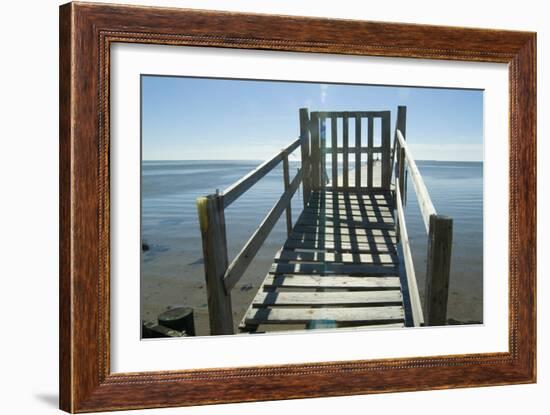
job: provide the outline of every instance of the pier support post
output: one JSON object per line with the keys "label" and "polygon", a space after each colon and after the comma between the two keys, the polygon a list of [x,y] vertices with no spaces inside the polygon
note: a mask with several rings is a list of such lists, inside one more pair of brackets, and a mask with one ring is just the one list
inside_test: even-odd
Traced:
{"label": "pier support post", "polygon": [[[398,176],[400,179],[401,187],[400,189],[403,207],[406,203],[406,186],[407,180],[406,175],[407,173],[405,167],[405,153],[403,149],[401,149],[400,153],[398,156],[398,169],[399,167]],[[406,140],[406,124],[407,106],[398,106],[397,112],[396,129],[397,130],[401,131],[404,139]]]}
{"label": "pier support post", "polygon": [[452,236],[453,222],[452,218],[445,216],[434,214],[430,216],[429,227],[427,261],[427,269],[425,295],[426,312],[425,315],[427,325],[432,326],[447,325],[447,310],[452,244]]}
{"label": "pier support post", "polygon": [[303,202],[304,208],[306,207],[311,193],[312,185],[311,157],[310,154],[310,122],[309,113],[307,108],[302,108],[299,110],[300,124],[300,137],[302,141],[301,144],[301,154],[303,177]]}
{"label": "pier support post", "polygon": [[223,196],[216,194],[197,198],[197,206],[201,230],[206,282],[208,307],[209,313],[210,331],[212,335],[233,334],[233,322],[230,292],[225,289],[224,276],[228,266],[228,259],[223,201]]}

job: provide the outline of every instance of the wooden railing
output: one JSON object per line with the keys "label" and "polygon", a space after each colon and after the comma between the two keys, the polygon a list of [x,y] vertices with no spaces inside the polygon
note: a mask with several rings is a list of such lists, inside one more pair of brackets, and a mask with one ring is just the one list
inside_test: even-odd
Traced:
{"label": "wooden railing", "polygon": [[[396,163],[395,170],[395,183],[397,218],[396,226],[403,253],[413,321],[414,326],[426,325],[433,326],[446,324],[446,320],[452,244],[452,231],[453,223],[452,218],[437,214],[414,158],[405,140],[406,114],[406,107],[399,106],[395,134],[394,155]],[[427,260],[427,268],[424,300],[424,313],[421,304],[408,236],[403,206],[406,202],[406,184],[408,170],[412,182],[428,237]]]}
{"label": "wooden railing", "polygon": [[[227,334],[233,334],[233,326],[231,296],[231,292],[254,258],[258,251],[284,211],[286,211],[286,219],[287,233],[290,234],[292,227],[291,200],[298,188],[304,177],[304,170],[308,172],[309,146],[309,137],[307,131],[301,131],[301,137],[222,192],[198,198],[197,203],[202,239],[209,313],[210,329],[212,335]],[[281,162],[283,163],[284,192],[256,229],[235,258],[229,264],[224,210],[234,202]],[[300,146],[302,150],[302,166],[291,181],[290,177],[288,156]],[[304,180],[304,205],[307,200],[311,191],[309,180]],[[300,117],[308,118],[307,110],[300,111]]]}
{"label": "wooden railing", "polygon": [[[381,188],[390,190],[392,170],[395,176],[395,206],[397,210],[396,233],[402,248],[408,289],[414,326],[424,325],[425,319],[428,325],[441,325],[446,323],[446,319],[452,236],[452,219],[437,214],[410,150],[405,141],[406,107],[399,107],[394,140],[393,153],[389,145],[389,111],[375,112],[314,112],[310,114],[306,108],[300,109],[300,137],[278,153],[222,192],[198,198],[197,203],[202,239],[211,334],[233,334],[231,292],[250,264],[284,211],[286,211],[286,228],[289,236],[292,230],[291,200],[302,182],[304,208],[313,190],[325,189],[326,154],[331,154],[333,188],[353,189],[376,188],[373,184],[373,154],[382,153]],[[283,163],[284,192],[233,260],[229,263],[225,221],[225,210],[274,168]],[[405,219],[407,171],[409,170],[428,236],[427,271],[424,311],[420,300]],[[291,181],[288,156],[300,146],[302,164],[295,177]],[[375,147],[373,141],[373,121],[376,116],[382,118],[381,146]],[[344,161],[342,186],[338,186],[337,167],[337,154],[343,154]],[[348,121],[355,118],[356,128],[355,147],[350,147]],[[348,163],[350,155],[355,155],[355,185],[350,185]],[[368,127],[367,147],[361,144],[361,118],[367,118]],[[328,116],[332,119],[331,147],[326,148],[325,123]],[[343,117],[343,147],[337,146],[337,117]],[[361,176],[361,156],[365,152],[368,156],[366,184]]]}

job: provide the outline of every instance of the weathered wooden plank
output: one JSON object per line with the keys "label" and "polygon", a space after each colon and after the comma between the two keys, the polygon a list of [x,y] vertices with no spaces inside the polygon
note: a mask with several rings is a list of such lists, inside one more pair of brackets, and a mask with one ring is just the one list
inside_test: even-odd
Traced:
{"label": "weathered wooden plank", "polygon": [[[288,154],[283,149],[283,175],[284,187],[285,193],[290,187],[289,165],[288,158]],[[286,218],[287,236],[291,235],[292,229],[292,213],[291,198],[288,202],[286,209]]]}
{"label": "weathered wooden plank", "polygon": [[308,225],[303,225],[298,223],[294,229],[296,232],[305,233],[310,233],[318,235],[329,235],[333,234],[340,235],[352,235],[368,237],[380,237],[387,241],[396,242],[395,237],[396,233],[394,229],[380,229],[358,228],[354,228],[342,227],[338,228]]}
{"label": "weathered wooden plank", "polygon": [[[323,225],[323,221],[315,221],[310,221],[300,222],[300,226],[305,226],[314,227],[323,226],[326,228],[345,229],[349,229],[351,230],[356,229],[360,229],[377,230],[375,229],[384,230],[390,230],[395,229],[395,225],[392,223],[384,223],[380,222],[353,224],[355,223],[347,224],[335,224],[331,222],[328,222]],[[325,234],[334,234],[334,232],[325,232]],[[351,234],[353,236],[353,230]]]}
{"label": "weathered wooden plank", "polygon": [[383,199],[379,200],[367,199],[363,202],[357,199],[343,199],[325,200],[319,201],[310,199],[309,203],[305,210],[306,212],[310,211],[319,212],[331,211],[336,212],[345,212],[347,211],[360,213],[364,210],[374,211],[379,210],[392,210],[393,208],[391,202]]}
{"label": "weathered wooden plank", "polygon": [[322,200],[320,201],[329,200],[331,201],[336,200],[357,200],[360,195],[371,200],[384,201],[392,201],[392,192],[379,187],[375,187],[371,189],[364,188],[353,188],[352,190],[348,190],[340,188],[327,187],[327,188],[318,191],[312,192],[312,196],[313,200]]}
{"label": "weathered wooden plank", "polygon": [[355,187],[361,187],[361,154],[360,150],[361,146],[361,117],[357,115],[355,117],[356,124],[355,127]]}
{"label": "weathered wooden plank", "polygon": [[358,275],[396,275],[398,270],[393,266],[386,266],[370,264],[343,264],[329,263],[325,264],[321,263],[317,264],[294,264],[281,263],[272,265],[268,273],[273,274],[341,274]]}
{"label": "weathered wooden plank", "polygon": [[227,269],[228,260],[223,201],[220,195],[212,195],[204,197],[197,198],[197,206],[202,239],[203,252],[210,325],[210,331],[212,335],[233,334],[232,308],[230,291],[225,289],[224,282],[224,275]]}
{"label": "weathered wooden plank", "polygon": [[317,205],[313,204],[308,205],[303,211],[304,212],[312,214],[320,213],[333,214],[363,214],[363,212],[371,213],[382,212],[393,213],[393,207],[384,202],[382,203],[374,202],[368,199],[363,203],[359,200],[353,203],[350,201],[336,201],[333,203]]}
{"label": "weathered wooden plank", "polygon": [[312,241],[316,240],[320,241],[354,243],[360,243],[372,245],[376,245],[380,244],[387,245],[396,244],[397,240],[395,236],[385,235],[371,235],[367,233],[359,234],[355,234],[352,232],[343,233],[338,231],[329,233],[323,233],[323,231],[312,231],[314,230],[300,228],[295,230],[288,239],[291,240],[297,240]]}
{"label": "weathered wooden plank", "polygon": [[387,199],[391,199],[391,192],[386,189],[379,188],[375,187],[373,189],[361,188],[354,189],[350,191],[347,191],[344,189],[329,187],[320,191],[316,191],[314,195],[315,199],[319,199],[323,200],[327,199],[331,200],[335,199],[352,200],[357,199],[357,195],[362,195],[367,196],[372,199],[377,199],[382,200]]}
{"label": "weathered wooden plank", "polygon": [[379,290],[385,289],[390,290],[399,290],[401,287],[399,277],[362,277],[340,276],[329,276],[299,275],[268,275],[263,284],[264,288],[281,288],[340,289],[346,289],[350,290],[355,289],[368,290],[366,289]]}
{"label": "weathered wooden plank", "polygon": [[344,209],[330,212],[323,208],[319,209],[305,210],[300,216],[300,218],[306,218],[320,217],[324,219],[340,220],[345,221],[359,221],[370,222],[378,218],[378,221],[385,221],[385,219],[393,219],[393,211],[388,208],[379,208],[376,206],[364,206],[359,208],[359,212],[351,212],[348,215]]}
{"label": "weathered wooden plank", "polygon": [[380,291],[365,291],[337,292],[333,291],[323,292],[258,292],[252,303],[254,307],[283,306],[357,306],[380,305],[402,305],[402,296],[400,290],[382,290]]}
{"label": "weathered wooden plank", "polygon": [[399,178],[396,178],[397,183],[396,190],[396,200],[399,230],[406,272],[407,282],[411,306],[413,322],[413,326],[421,326],[424,322],[424,318],[417,283],[408,235],[399,187]]}
{"label": "weathered wooden plank", "polygon": [[303,204],[306,208],[312,188],[311,156],[310,153],[310,120],[308,110],[307,108],[301,108],[299,112],[300,122],[301,153],[301,159],[303,174]]}
{"label": "weathered wooden plank", "polygon": [[346,114],[353,117],[357,116],[365,118],[370,117],[377,117],[379,118],[384,116],[387,111],[318,111],[314,112],[320,116],[329,117],[337,116],[335,117],[342,117]]}
{"label": "weathered wooden plank", "polygon": [[[312,112],[311,115],[310,127],[311,141],[311,165],[312,187],[313,189],[317,190],[321,187],[320,172],[320,155],[319,124],[319,119],[317,113]],[[312,193],[311,197],[315,192]]]}
{"label": "weathered wooden plank", "polygon": [[354,216],[367,214],[367,216],[381,212],[390,214],[394,212],[393,207],[385,204],[369,203],[362,204],[357,202],[342,202],[338,201],[334,203],[316,205],[310,203],[303,211],[303,215],[335,215],[333,216],[342,215],[350,215]]}
{"label": "weathered wooden plank", "polygon": [[245,315],[244,322],[248,324],[306,324],[312,321],[318,320],[333,321],[338,323],[343,322],[366,323],[377,323],[403,321],[404,317],[404,312],[402,307],[398,306],[383,306],[380,307],[328,308],[250,308]]}
{"label": "weathered wooden plank", "polygon": [[325,226],[344,227],[344,226],[351,227],[368,228],[391,229],[394,227],[394,220],[390,217],[384,217],[380,219],[374,218],[370,221],[366,220],[341,220],[323,217],[307,216],[302,216],[300,219],[300,224],[307,225],[315,225],[324,224]]}
{"label": "weathered wooden plank", "polygon": [[347,189],[349,186],[349,119],[347,111],[343,116],[343,176],[343,187]]}
{"label": "weathered wooden plank", "polygon": [[338,134],[337,133],[337,117],[332,115],[331,120],[331,138],[332,150],[331,155],[332,155],[331,159],[332,169],[331,168],[332,176],[332,185],[338,185],[338,167],[337,154],[336,149],[338,145],[337,138]]}
{"label": "weathered wooden plank", "polygon": [[336,189],[328,188],[323,192],[315,192],[312,196],[312,200],[317,201],[348,201],[358,200],[358,195],[364,195],[367,200],[383,202],[390,202],[392,199],[391,193],[386,189],[377,188],[371,189],[372,192],[365,191],[365,189],[358,189],[358,191],[348,192],[342,189]]}
{"label": "weathered wooden plank", "polygon": [[405,149],[405,155],[413,184],[415,190],[421,213],[425,226],[427,232],[429,232],[429,220],[430,216],[436,214],[436,212],[427,189],[409,148],[406,143],[404,138],[398,129],[397,133],[400,146]]}
{"label": "weathered wooden plank", "polygon": [[277,253],[275,257],[275,262],[298,261],[301,263],[308,262],[337,263],[365,264],[386,265],[395,265],[398,263],[396,254],[384,253],[385,254],[358,253],[321,252],[299,252],[286,249]]}
{"label": "weathered wooden plank", "polygon": [[425,290],[427,323],[431,326],[447,324],[447,307],[451,259],[452,243],[453,220],[448,217],[440,215],[431,215],[430,220],[428,242],[427,263],[426,286]]}
{"label": "weathered wooden plank", "polygon": [[336,243],[349,243],[353,245],[358,244],[364,244],[373,247],[386,246],[391,245],[396,243],[396,238],[394,237],[375,236],[347,234],[321,233],[314,233],[305,231],[295,230],[288,239],[290,240],[309,241],[324,241]]}
{"label": "weathered wooden plank", "polygon": [[[404,177],[398,174],[398,163],[395,163],[396,159],[397,155],[397,151],[399,147],[397,133],[398,129],[406,140],[406,112],[407,106],[398,106],[397,113],[395,129],[394,137],[394,141],[392,149],[391,164],[392,168],[396,164],[395,177]],[[401,193],[403,194],[403,190]]]}
{"label": "weathered wooden plank", "polygon": [[[367,166],[368,169],[367,174],[367,187],[372,188],[373,186],[373,166],[374,162],[373,157],[373,152],[369,151],[368,155]],[[368,121],[368,133],[367,144],[370,149],[374,148],[374,141],[373,137],[374,131],[374,118],[369,116]]]}
{"label": "weathered wooden plank", "polygon": [[300,218],[320,217],[346,220],[365,221],[370,221],[374,218],[393,218],[393,210],[386,206],[368,205],[359,206],[359,204],[356,209],[350,210],[344,208],[340,208],[318,207],[320,208],[311,207],[304,210],[300,216]]}
{"label": "weathered wooden plank", "polygon": [[324,188],[327,182],[326,158],[326,117],[322,115],[320,117],[320,153],[321,169],[320,173],[321,177],[321,188]]}
{"label": "weathered wooden plank", "polygon": [[375,228],[379,225],[382,225],[381,228],[388,227],[384,225],[392,225],[393,227],[394,220],[392,216],[386,216],[382,215],[376,216],[375,215],[360,217],[361,216],[343,217],[328,215],[307,215],[303,214],[299,219],[297,224],[303,226],[316,226],[336,228],[355,229],[359,228],[370,229]]}
{"label": "weathered wooden plank", "polygon": [[381,132],[382,136],[381,138],[382,142],[382,151],[381,160],[382,158],[381,186],[388,189],[390,188],[391,176],[391,169],[392,167],[390,163],[391,155],[391,127],[390,122],[391,112],[387,111],[382,118],[382,128]]}
{"label": "weathered wooden plank", "polygon": [[302,170],[299,170],[291,183],[289,188],[283,194],[279,200],[270,211],[250,238],[239,253],[227,268],[224,278],[225,288],[228,292],[233,288],[249,265],[283,212],[298,188],[302,177]]}
{"label": "weathered wooden plank", "polygon": [[334,241],[324,240],[308,240],[290,239],[285,242],[284,247],[291,249],[314,249],[330,251],[346,252],[371,253],[396,252],[395,244],[383,244],[379,242],[374,244],[355,242]]}
{"label": "weathered wooden plank", "polygon": [[365,206],[361,208],[357,207],[352,209],[347,209],[344,207],[340,208],[326,207],[309,207],[303,210],[301,216],[316,216],[349,219],[355,217],[366,219],[370,216],[374,216],[379,213],[392,216],[391,215],[393,211],[391,208],[385,206],[381,207],[375,206]]}
{"label": "weathered wooden plank", "polygon": [[277,153],[275,156],[261,164],[255,169],[227,188],[223,192],[223,206],[226,208],[268,173],[282,161],[284,152],[288,154],[292,153],[301,143],[301,138],[298,138],[281,152]]}

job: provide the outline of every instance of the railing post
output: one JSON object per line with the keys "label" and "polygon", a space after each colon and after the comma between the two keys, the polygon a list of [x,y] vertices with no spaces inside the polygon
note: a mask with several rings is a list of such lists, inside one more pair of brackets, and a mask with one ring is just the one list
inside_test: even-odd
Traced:
{"label": "railing post", "polygon": [[[398,171],[400,182],[402,187],[400,188],[403,206],[405,206],[406,202],[406,182],[407,184],[405,165],[404,151],[400,151],[399,157],[398,161],[399,161],[398,165],[399,171]],[[401,131],[403,137],[406,141],[406,122],[407,106],[398,106],[397,112],[396,129],[395,135],[397,134],[397,130]],[[399,141],[397,139],[396,143]]]}
{"label": "railing post", "polygon": [[312,183],[311,158],[310,155],[310,122],[308,110],[307,108],[302,108],[299,110],[300,122],[301,154],[303,177],[303,202],[304,208],[306,207],[311,193]]}
{"label": "railing post", "polygon": [[382,148],[381,161],[381,187],[388,190],[390,189],[391,175],[392,171],[391,160],[391,113],[390,111],[384,111],[381,121],[382,122],[381,129],[381,144]]}
{"label": "railing post", "polygon": [[[289,189],[290,185],[289,165],[288,158],[288,152],[284,149],[282,150],[283,160],[283,173],[284,187],[285,193]],[[287,235],[289,238],[292,231],[292,214],[291,201],[290,199],[286,208],[286,215]]]}
{"label": "railing post", "polygon": [[405,106],[398,106],[397,112],[397,116],[396,127],[402,134],[405,139],[406,136],[406,121],[407,107]]}
{"label": "railing post", "polygon": [[311,141],[311,147],[310,151],[311,157],[310,159],[311,163],[311,175],[312,189],[320,190],[321,184],[321,176],[320,163],[321,159],[320,150],[319,127],[319,120],[318,113],[313,112],[311,115],[310,125]]}
{"label": "railing post", "polygon": [[197,198],[197,204],[202,240],[209,315],[210,331],[212,335],[233,334],[233,322],[230,292],[226,291],[223,278],[228,266],[228,258],[224,211],[223,196],[216,194]]}
{"label": "railing post", "polygon": [[431,214],[429,224],[426,284],[425,293],[426,315],[427,325],[432,326],[447,325],[447,308],[451,260],[453,220],[449,217],[435,214]]}

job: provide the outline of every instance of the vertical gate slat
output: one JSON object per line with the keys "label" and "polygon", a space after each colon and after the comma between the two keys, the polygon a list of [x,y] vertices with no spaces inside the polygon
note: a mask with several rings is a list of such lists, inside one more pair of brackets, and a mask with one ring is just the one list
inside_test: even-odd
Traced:
{"label": "vertical gate slat", "polygon": [[391,174],[391,167],[390,163],[391,151],[391,144],[390,111],[384,111],[382,118],[382,127],[381,131],[382,135],[381,139],[382,145],[382,172],[381,186],[385,189],[389,190],[390,186]]}
{"label": "vertical gate slat", "polygon": [[368,165],[367,172],[368,176],[367,181],[367,187],[372,189],[373,185],[373,157],[374,141],[373,137],[374,129],[374,117],[369,115],[368,120],[368,141],[367,145],[368,149]]}
{"label": "vertical gate slat", "polygon": [[360,189],[361,185],[361,117],[358,115],[355,116],[356,121],[355,132],[356,137],[355,142],[355,187]]}
{"label": "vertical gate slat", "polygon": [[320,154],[319,131],[319,122],[318,113],[312,111],[311,116],[311,123],[310,127],[311,137],[311,163],[312,185],[314,189],[320,189]]}
{"label": "vertical gate slat", "polygon": [[343,118],[343,187],[347,189],[349,185],[349,170],[348,166],[349,160],[348,161],[349,142],[348,133],[349,135],[348,124],[349,119],[348,117],[348,113],[344,113]]}
{"label": "vertical gate slat", "polygon": [[326,179],[327,175],[326,170],[326,117],[323,113],[320,118],[320,130],[321,162],[321,170],[320,174],[321,188],[326,188]]}
{"label": "vertical gate slat", "polygon": [[331,118],[331,149],[332,161],[331,159],[332,167],[332,187],[334,188],[338,187],[338,180],[337,145],[338,147],[337,140],[337,115],[333,115]]}

